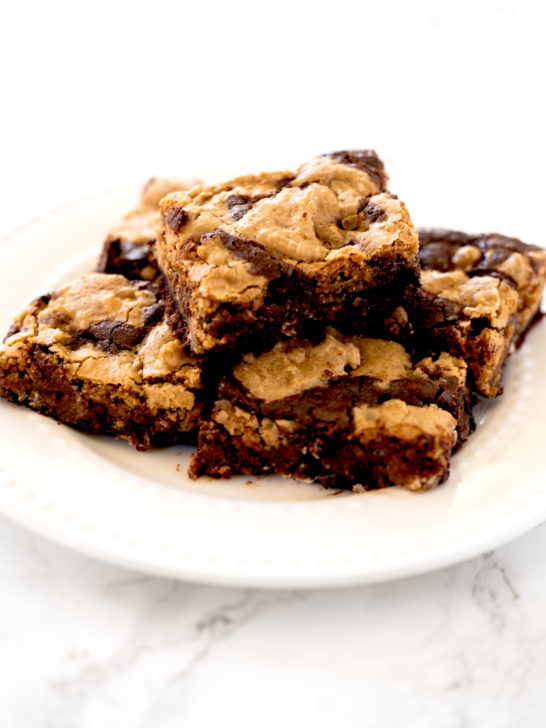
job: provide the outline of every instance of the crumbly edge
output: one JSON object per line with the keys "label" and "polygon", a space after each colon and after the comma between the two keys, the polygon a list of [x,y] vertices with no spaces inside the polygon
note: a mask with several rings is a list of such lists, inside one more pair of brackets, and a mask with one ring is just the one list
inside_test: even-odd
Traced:
{"label": "crumbly edge", "polygon": [[113,436],[127,440],[139,449],[185,442],[195,442],[203,405],[199,398],[192,396],[193,404],[186,409],[158,407],[150,408],[150,397],[154,396],[154,386],[160,396],[161,384],[151,384],[128,388],[122,386],[73,377],[67,374],[62,358],[43,347],[19,345],[16,357],[5,351],[0,351],[0,396],[73,426],[85,432]]}
{"label": "crumbly edge", "polygon": [[5,341],[0,347],[0,387],[2,396],[89,431],[115,435],[129,440],[143,448],[160,441],[177,441],[177,431],[190,432],[199,424],[202,408],[203,362],[187,354],[166,325],[156,289],[140,283],[134,284],[119,275],[85,274],[50,294],[34,301],[17,317]]}
{"label": "crumbly edge", "polygon": [[[226,401],[216,406],[216,418],[222,419],[222,414],[236,415],[237,430],[231,432],[213,419],[205,423],[200,431],[197,453],[190,467],[190,476],[196,478],[204,474],[218,478],[228,478],[235,474],[258,474],[262,472],[274,472],[317,482],[329,487],[348,488],[356,491],[395,485],[414,490],[426,490],[440,484],[447,478],[451,453],[456,439],[454,419],[446,412],[430,405],[432,420],[440,414],[440,421],[433,432],[427,432],[412,421],[411,416],[395,424],[388,424],[382,420],[383,406],[369,408],[368,413],[379,412],[376,420],[358,433],[335,430],[325,433],[318,433],[305,427],[302,431],[291,431],[290,422],[276,422],[250,414]],[[426,411],[430,408],[412,408]]]}

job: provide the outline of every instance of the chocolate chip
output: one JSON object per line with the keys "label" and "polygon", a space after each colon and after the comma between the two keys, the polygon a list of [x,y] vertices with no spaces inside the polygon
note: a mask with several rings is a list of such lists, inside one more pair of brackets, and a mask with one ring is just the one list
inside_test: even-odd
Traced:
{"label": "chocolate chip", "polygon": [[147,327],[136,327],[130,324],[122,323],[115,327],[112,332],[112,341],[121,349],[128,349],[133,347],[143,339],[148,329]]}
{"label": "chocolate chip", "polygon": [[188,216],[183,207],[172,207],[163,213],[163,218],[166,223],[175,233],[179,233],[186,221]]}
{"label": "chocolate chip", "polygon": [[440,242],[432,242],[425,247],[421,246],[419,253],[420,261],[423,268],[428,269],[435,269],[444,272],[451,270],[453,268],[452,259],[454,248],[452,244]]}
{"label": "chocolate chip", "polygon": [[227,206],[231,209],[232,207],[237,206],[243,205],[249,202],[251,198],[249,196],[240,194],[234,194],[227,198],[226,201]]}
{"label": "chocolate chip", "polygon": [[434,268],[444,272],[453,269],[452,257],[460,247],[471,245],[478,248],[484,255],[471,269],[482,274],[491,272],[501,264],[514,253],[518,252],[524,255],[540,249],[536,246],[527,244],[516,238],[511,238],[495,233],[480,235],[471,235],[458,231],[439,229],[422,229],[418,231],[420,244],[420,259],[424,268]]}
{"label": "chocolate chip", "polygon": [[283,178],[275,183],[275,190],[270,193],[263,195],[250,196],[239,194],[233,194],[226,199],[226,204],[229,210],[233,220],[238,221],[258,202],[263,199],[273,197],[288,185],[289,185],[293,178]]}
{"label": "chocolate chip", "polygon": [[141,341],[147,333],[149,329],[149,325],[137,326],[114,320],[107,320],[93,324],[86,330],[79,333],[72,343],[73,349],[85,342],[91,340],[100,350],[115,354],[121,349],[129,349],[133,347]]}
{"label": "chocolate chip", "polygon": [[255,242],[243,240],[232,235],[221,229],[218,229],[201,236],[200,241],[202,243],[215,238],[220,240],[226,249],[230,251],[235,257],[250,262],[249,272],[254,275],[260,275],[269,280],[279,277],[281,273],[281,264],[271,255],[266,252],[262,246]]}
{"label": "chocolate chip", "polygon": [[290,185],[291,181],[292,182],[294,178],[293,176],[289,177],[283,178],[275,182],[275,187],[280,191]]}
{"label": "chocolate chip", "polygon": [[344,150],[323,155],[327,156],[339,163],[354,166],[367,173],[377,186],[382,190],[386,190],[387,176],[383,163],[374,150]]}
{"label": "chocolate chip", "polygon": [[423,379],[412,379],[402,378],[388,382],[384,389],[385,395],[385,399],[400,399],[411,405],[422,406],[426,403],[433,402],[438,391],[438,385],[430,381]]}
{"label": "chocolate chip", "polygon": [[255,203],[250,197],[240,194],[230,195],[226,200],[227,205],[233,220],[238,221],[252,208]]}
{"label": "chocolate chip", "polygon": [[102,253],[97,268],[97,272],[119,274],[132,280],[145,277],[149,279],[157,276],[158,268],[154,248],[154,240],[146,243],[135,243],[119,239],[115,239],[104,244]]}
{"label": "chocolate chip", "polygon": [[72,348],[76,348],[89,340],[93,341],[97,347],[103,351],[108,351],[115,354],[120,348],[113,345],[112,334],[115,327],[120,322],[112,321],[103,321],[98,323],[93,324],[85,331],[80,332],[79,336],[75,336],[71,343]]}
{"label": "chocolate chip", "polygon": [[111,338],[113,330],[120,322],[107,320],[90,325],[86,332],[82,332],[82,335],[86,335],[96,340],[103,340]]}
{"label": "chocolate chip", "polygon": [[19,329],[14,323],[12,324],[11,324],[2,342],[6,342],[7,340],[8,339],[19,331]]}
{"label": "chocolate chip", "polygon": [[143,308],[142,314],[145,326],[149,326],[157,321],[162,313],[164,309],[164,302],[159,302]]}
{"label": "chocolate chip", "polygon": [[383,221],[387,216],[385,210],[377,204],[371,201],[366,201],[364,200],[358,212],[363,215],[369,224]]}

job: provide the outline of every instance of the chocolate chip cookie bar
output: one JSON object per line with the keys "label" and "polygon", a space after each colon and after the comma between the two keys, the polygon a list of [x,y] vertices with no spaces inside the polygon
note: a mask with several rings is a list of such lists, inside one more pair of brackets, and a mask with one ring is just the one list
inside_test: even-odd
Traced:
{"label": "chocolate chip cookie bar", "polygon": [[53,293],[36,300],[18,316],[0,349],[0,395],[87,432],[110,435],[127,440],[139,449],[195,440],[202,409],[202,362],[186,351],[165,322],[164,306],[154,285],[129,280],[121,276],[94,273],[84,275]]}
{"label": "chocolate chip cookie bar", "polygon": [[103,245],[103,249],[97,268],[97,272],[121,274],[130,279],[155,280],[159,274],[155,252],[156,227],[159,221],[159,203],[162,197],[176,190],[187,190],[200,182],[193,178],[152,178],[145,185],[138,205],[110,230]]}
{"label": "chocolate chip cookie bar", "polygon": [[414,362],[402,345],[394,341],[342,335],[331,328],[320,342],[296,340],[278,342],[272,349],[259,355],[247,354],[220,385],[218,397],[209,419],[200,428],[197,453],[189,470],[192,478],[205,474],[223,479],[236,474],[278,473],[316,481],[326,486],[359,490],[397,485],[413,490],[425,490],[440,484],[447,478],[452,451],[465,440],[472,428],[471,397],[466,384],[467,370],[465,362],[446,353]]}
{"label": "chocolate chip cookie bar", "polygon": [[408,313],[417,335],[422,341],[426,350],[440,348],[464,358],[468,365],[474,386],[479,393],[487,397],[494,397],[501,392],[501,380],[507,359],[518,341],[524,336],[539,309],[546,278],[546,250],[499,234],[469,235],[461,232],[442,230],[420,230],[421,285],[408,295]]}
{"label": "chocolate chip cookie bar", "polygon": [[255,342],[308,334],[311,327],[329,322],[358,320],[360,326],[384,310],[395,307],[407,285],[416,280],[418,273],[418,238],[404,204],[386,190],[387,178],[382,161],[371,150],[332,153],[315,158],[295,170],[244,176],[219,185],[195,187],[186,192],[177,192],[162,199],[156,252],[179,312],[191,350],[199,354],[225,347],[250,346]]}

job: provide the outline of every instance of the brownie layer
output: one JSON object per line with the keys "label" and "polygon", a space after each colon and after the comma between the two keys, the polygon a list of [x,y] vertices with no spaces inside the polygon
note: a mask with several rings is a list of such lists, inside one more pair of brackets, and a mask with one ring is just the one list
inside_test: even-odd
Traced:
{"label": "brownie layer", "polygon": [[33,302],[16,320],[0,349],[0,395],[84,431],[115,436],[127,440],[141,449],[153,446],[195,441],[202,408],[202,362],[188,353],[166,324],[164,305],[154,284],[130,281],[118,275],[88,274]]}
{"label": "brownie layer", "polygon": [[243,344],[258,339],[300,335],[309,326],[350,318],[364,322],[396,307],[406,286],[415,281],[418,271],[416,235],[404,205],[385,190],[386,176],[381,160],[372,152],[343,152],[316,158],[293,172],[281,172],[242,177],[213,187],[196,187],[187,193],[175,193],[163,199],[157,246],[158,259],[185,325],[189,346],[198,353]]}
{"label": "brownie layer", "polygon": [[393,341],[343,336],[331,329],[319,344],[303,341],[280,342],[261,356],[249,355],[221,382],[217,400],[210,417],[200,428],[197,454],[189,472],[194,477],[205,474],[215,477],[229,477],[235,473],[254,474],[274,472],[312,480],[331,486],[358,489],[398,485],[415,490],[426,489],[439,484],[447,477],[451,452],[465,440],[473,427],[470,394],[466,385],[466,366],[462,361],[445,354],[415,362],[401,345]]}

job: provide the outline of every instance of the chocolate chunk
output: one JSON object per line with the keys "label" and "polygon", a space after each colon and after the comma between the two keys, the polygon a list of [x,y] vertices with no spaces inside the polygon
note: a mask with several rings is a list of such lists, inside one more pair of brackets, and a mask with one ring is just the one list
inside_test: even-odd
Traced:
{"label": "chocolate chunk", "polygon": [[142,311],[144,323],[145,326],[149,326],[156,322],[159,319],[165,308],[165,303],[161,301],[146,307],[144,307]]}
{"label": "chocolate chunk", "polygon": [[85,331],[80,333],[81,338],[90,338],[98,341],[111,340],[113,331],[116,326],[120,324],[120,322],[108,320],[93,324]]}
{"label": "chocolate chunk", "polygon": [[271,194],[250,196],[239,194],[232,195],[226,199],[227,206],[234,221],[238,221],[258,202],[263,199],[274,197],[279,192],[290,183],[291,179],[288,178],[277,181],[276,186],[277,190]]}
{"label": "chocolate chunk", "polygon": [[256,202],[249,197],[244,195],[236,194],[227,198],[226,202],[233,220],[238,221],[252,208],[255,203]]}
{"label": "chocolate chunk", "polygon": [[110,241],[106,240],[97,268],[97,272],[119,274],[124,276],[131,280],[140,279],[144,277],[148,280],[158,274],[158,265],[156,260],[153,240],[146,243],[136,243],[118,239]]}
{"label": "chocolate chunk", "polygon": [[80,345],[87,340],[91,340],[102,350],[111,353],[116,353],[122,349],[130,349],[137,345],[144,337],[149,330],[149,326],[138,327],[122,322],[108,320],[93,324],[85,331],[79,333],[79,336],[74,338],[73,347]]}
{"label": "chocolate chunk", "polygon": [[245,260],[251,263],[250,272],[254,275],[259,275],[271,280],[279,276],[281,272],[281,264],[270,254],[266,252],[262,246],[255,242],[243,240],[220,229],[215,230],[200,237],[200,242],[203,243],[208,240],[216,238],[220,239],[225,248],[229,250],[233,255],[240,259]]}
{"label": "chocolate chunk", "polygon": [[377,186],[382,190],[386,190],[387,176],[383,163],[374,150],[344,150],[323,155],[328,156],[335,161],[344,164],[354,166],[367,173]]}
{"label": "chocolate chunk", "polygon": [[179,233],[187,219],[187,214],[183,207],[172,207],[167,210],[163,215],[166,223],[175,233]]}
{"label": "chocolate chunk", "polygon": [[537,246],[526,244],[515,238],[511,238],[495,234],[491,234],[477,241],[477,245],[484,254],[482,261],[476,267],[477,270],[483,271],[497,268],[499,266],[512,255],[516,252],[528,256],[529,252],[541,250]]}
{"label": "chocolate chunk", "polygon": [[428,269],[433,269],[446,272],[453,268],[452,258],[454,250],[453,246],[448,243],[440,242],[433,242],[424,247],[421,246],[419,253],[420,261],[423,268]]}
{"label": "chocolate chunk", "polygon": [[387,216],[385,210],[375,203],[371,201],[363,200],[360,207],[358,211],[361,215],[362,213],[369,224],[383,221]]}
{"label": "chocolate chunk", "polygon": [[121,349],[129,349],[133,347],[141,341],[148,331],[148,326],[136,327],[130,324],[122,323],[114,328],[112,332],[112,341]]}
{"label": "chocolate chunk", "polygon": [[424,268],[436,269],[445,272],[454,268],[452,258],[458,248],[470,245],[478,248],[484,255],[474,264],[473,269],[483,274],[494,270],[515,252],[526,255],[530,252],[541,250],[538,246],[524,243],[520,240],[495,233],[480,235],[471,235],[458,231],[439,229],[422,229],[418,231],[420,244],[420,259]]}
{"label": "chocolate chunk", "polygon": [[[347,425],[346,418],[352,407],[363,404],[375,405],[392,398],[400,399],[411,405],[421,406],[434,402],[439,390],[438,385],[425,379],[409,379],[405,378],[386,382],[367,376],[348,377],[342,376],[328,381],[328,398],[324,393],[324,387],[318,386],[280,400],[261,404],[260,409],[268,418],[296,418],[302,421],[343,422],[343,426]],[[244,399],[238,391],[238,398],[247,409],[251,403],[247,394]],[[235,389],[232,387],[223,389],[222,396],[233,396]]]}
{"label": "chocolate chunk", "polygon": [[438,385],[425,379],[413,379],[401,378],[403,379],[394,380],[388,383],[384,390],[384,395],[385,399],[390,399],[394,398],[403,400],[408,404],[418,406],[422,406],[425,404],[434,402],[436,396],[438,391]]}
{"label": "chocolate chunk", "polygon": [[289,177],[291,176],[280,179],[275,184],[275,185],[279,191],[289,186],[293,180],[294,176]]}

